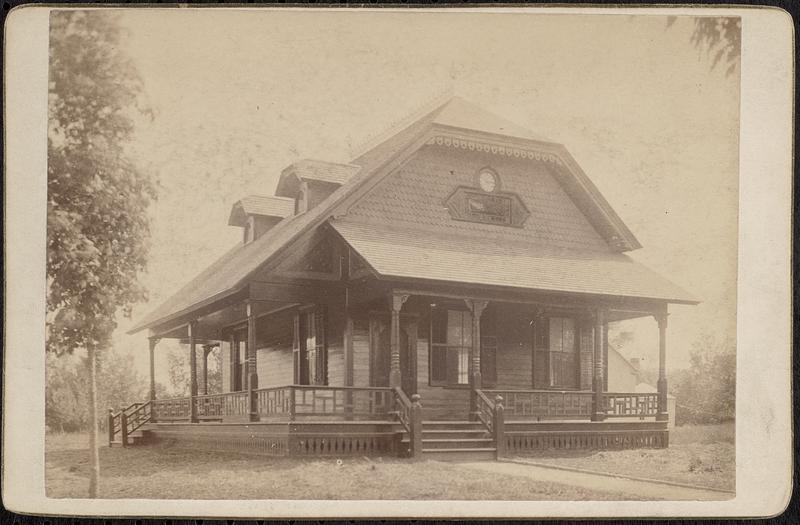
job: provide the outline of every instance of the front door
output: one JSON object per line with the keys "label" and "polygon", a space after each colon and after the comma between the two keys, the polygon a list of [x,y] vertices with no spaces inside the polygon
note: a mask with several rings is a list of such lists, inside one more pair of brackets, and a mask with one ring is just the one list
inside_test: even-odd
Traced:
{"label": "front door", "polygon": [[[389,315],[376,314],[372,316],[370,330],[370,382],[372,386],[389,386],[389,381],[391,358],[391,324]],[[416,369],[417,321],[415,317],[401,315],[400,322],[400,366],[402,382],[401,387],[407,395],[416,394]]]}

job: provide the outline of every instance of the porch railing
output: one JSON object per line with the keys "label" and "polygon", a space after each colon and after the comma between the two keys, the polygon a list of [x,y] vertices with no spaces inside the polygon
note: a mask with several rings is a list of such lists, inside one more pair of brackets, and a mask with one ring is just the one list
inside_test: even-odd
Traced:
{"label": "porch railing", "polygon": [[177,397],[179,398],[159,399],[153,400],[156,416],[159,421],[174,421],[189,420],[191,416],[190,409],[190,397]]}
{"label": "porch railing", "polygon": [[[225,417],[241,416],[245,417],[249,415],[248,404],[248,391],[202,395],[198,395],[194,399],[197,417],[199,419],[221,419]],[[159,413],[158,417],[163,419]]]}
{"label": "porch railing", "polygon": [[615,393],[603,393],[603,397],[605,406],[605,412],[608,417],[638,417],[642,418],[657,415],[658,411],[658,393]]}
{"label": "porch railing", "polygon": [[503,390],[493,389],[484,391],[490,398],[499,394],[505,400],[504,407],[507,418],[524,418],[590,417],[592,412],[592,399],[593,393],[589,391],[561,391],[539,390]]}
{"label": "porch railing", "polygon": [[289,385],[288,386],[259,389],[255,391],[257,399],[258,414],[266,419],[274,418],[279,419],[286,418],[293,420],[300,418],[327,417],[340,417],[344,419],[386,419],[395,414],[395,392],[389,387],[349,387]]}

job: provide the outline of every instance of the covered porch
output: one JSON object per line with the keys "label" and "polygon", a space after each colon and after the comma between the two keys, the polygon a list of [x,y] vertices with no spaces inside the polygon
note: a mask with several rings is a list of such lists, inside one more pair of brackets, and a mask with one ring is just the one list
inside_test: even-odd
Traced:
{"label": "covered porch", "polygon": [[[435,447],[473,444],[495,456],[528,449],[667,446],[666,303],[636,299],[536,293],[475,287],[377,281],[370,279],[356,285],[322,290],[297,284],[250,286],[239,299],[149,337],[151,399],[109,414],[110,443],[129,444],[137,431],[152,439],[175,439],[197,447],[246,448],[274,454],[394,454],[419,456]],[[643,316],[653,317],[659,334],[659,393],[607,392],[608,323]],[[170,399],[156,399],[154,355],[159,338],[174,337],[187,344],[190,360],[190,396]],[[207,387],[205,357],[214,346],[224,353],[224,392],[199,391]]]}

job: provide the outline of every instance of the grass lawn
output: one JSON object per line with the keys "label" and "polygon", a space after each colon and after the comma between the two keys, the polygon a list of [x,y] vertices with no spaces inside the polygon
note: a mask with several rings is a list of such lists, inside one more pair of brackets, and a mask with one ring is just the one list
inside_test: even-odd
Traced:
{"label": "grass lawn", "polygon": [[603,451],[546,451],[524,456],[540,463],[655,479],[729,490],[735,490],[735,427],[733,422],[717,425],[691,425],[679,426],[670,432],[670,443],[668,449],[642,449]]}
{"label": "grass lawn", "polygon": [[[635,495],[586,490],[566,485],[537,482],[528,478],[484,473],[451,463],[430,461],[416,463],[396,458],[343,458],[340,466],[335,458],[317,459],[278,458],[230,453],[190,451],[162,445],[126,448],[100,448],[101,474],[100,498],[280,499],[346,499],[469,500],[482,499],[505,500],[608,500],[637,499]],[[85,497],[88,485],[87,435],[51,434],[46,437],[46,484],[48,497]]]}

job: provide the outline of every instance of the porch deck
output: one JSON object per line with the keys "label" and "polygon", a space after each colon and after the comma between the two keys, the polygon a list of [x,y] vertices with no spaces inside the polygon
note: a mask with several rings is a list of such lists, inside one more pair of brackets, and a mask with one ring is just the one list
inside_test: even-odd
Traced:
{"label": "porch deck", "polygon": [[594,414],[592,392],[476,390],[478,411],[465,421],[427,419],[419,395],[408,398],[400,388],[288,386],[249,391],[158,400],[134,404],[123,410],[109,413],[109,444],[127,445],[168,440],[179,446],[215,450],[238,450],[271,455],[342,455],[405,456],[443,459],[490,458],[532,450],[594,448],[666,447],[668,443],[667,422],[654,420],[658,410],[656,394],[603,393],[604,421],[590,420]]}

